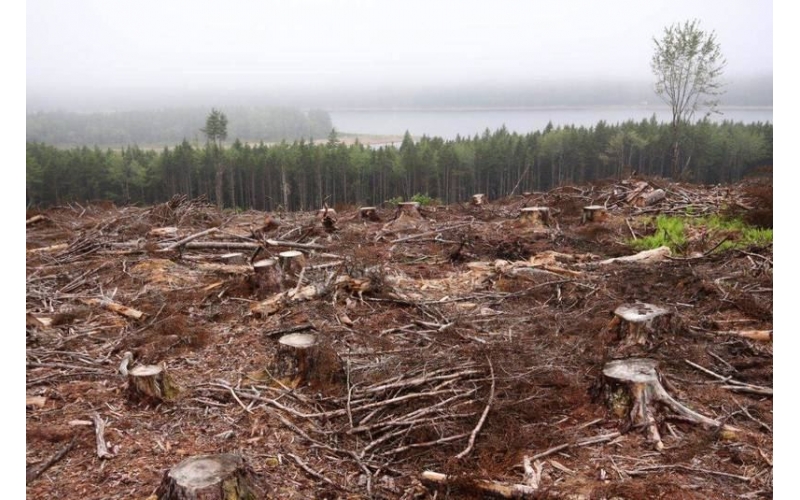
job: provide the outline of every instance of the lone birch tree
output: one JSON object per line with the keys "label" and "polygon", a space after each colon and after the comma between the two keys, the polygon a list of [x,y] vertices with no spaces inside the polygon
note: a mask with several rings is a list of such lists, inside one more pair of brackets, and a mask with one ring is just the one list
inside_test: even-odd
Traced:
{"label": "lone birch tree", "polygon": [[724,93],[721,80],[726,61],[722,54],[715,32],[702,31],[698,19],[674,24],[666,28],[661,39],[654,38],[655,51],[651,61],[651,67],[656,78],[655,93],[670,106],[672,114],[672,155],[671,172],[674,177],[680,177],[686,174],[690,158],[683,160],[680,154],[680,134],[682,126],[691,122],[696,112],[703,109],[707,111],[705,116],[718,112],[719,96]]}

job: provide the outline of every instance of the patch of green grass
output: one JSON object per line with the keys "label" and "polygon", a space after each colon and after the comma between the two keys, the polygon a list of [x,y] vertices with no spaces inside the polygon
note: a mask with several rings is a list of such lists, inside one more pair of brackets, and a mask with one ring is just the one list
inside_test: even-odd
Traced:
{"label": "patch of green grass", "polygon": [[[749,225],[739,218],[727,218],[717,215],[698,218],[688,218],[674,217],[661,215],[656,218],[654,234],[635,240],[629,240],[629,244],[636,250],[647,250],[667,245],[674,253],[683,253],[694,241],[689,241],[688,229],[692,228],[694,233],[701,232],[704,236],[700,245],[709,247],[718,242],[723,241],[714,251],[747,248],[753,246],[765,246],[771,244],[773,240],[773,230],[758,228]],[[699,248],[700,251],[706,251],[706,248]]]}
{"label": "patch of green grass", "polygon": [[630,241],[631,246],[638,250],[647,250],[657,248],[663,246],[668,246],[673,252],[682,250],[686,243],[686,237],[684,219],[676,217],[672,217],[661,215],[656,218],[656,229],[653,235]]}

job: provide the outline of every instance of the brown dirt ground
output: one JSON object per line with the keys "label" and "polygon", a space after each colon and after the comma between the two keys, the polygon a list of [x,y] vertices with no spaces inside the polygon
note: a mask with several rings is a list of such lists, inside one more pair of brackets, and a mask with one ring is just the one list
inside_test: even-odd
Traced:
{"label": "brown dirt ground", "polygon": [[[150,208],[74,204],[26,214],[47,217],[27,228],[26,462],[30,473],[75,439],[73,449],[26,485],[28,498],[143,499],[153,496],[166,470],[189,456],[219,453],[240,453],[253,470],[266,498],[484,498],[473,486],[472,479],[523,483],[523,459],[554,447],[617,431],[622,436],[601,443],[567,447],[543,458],[540,498],[772,498],[772,396],[728,389],[723,382],[687,364],[687,360],[737,381],[762,387],[772,387],[772,344],[726,335],[720,332],[772,329],[772,247],[706,253],[717,241],[692,242],[693,259],[599,265],[598,260],[635,253],[626,244],[632,233],[646,234],[648,218],[658,213],[689,214],[755,210],[744,186],[708,188],[650,180],[668,191],[667,200],[654,207],[638,208],[620,201],[632,185],[608,182],[492,201],[487,205],[425,208],[417,226],[392,227],[393,210],[380,208],[381,222],[363,222],[356,211],[339,212],[335,232],[327,233],[311,213],[283,214],[280,227],[259,233],[263,212],[221,213],[201,200],[178,199]],[[698,426],[659,408],[655,415],[666,448],[658,453],[642,431],[610,411],[602,396],[602,367],[610,358],[640,356],[656,359],[669,394],[695,411],[741,429],[734,435]],[[307,266],[342,260],[342,266],[307,271],[304,284],[319,284],[318,295],[310,300],[279,304],[272,314],[253,312],[252,306],[281,290],[256,278],[247,264],[254,250],[191,248],[159,252],[172,239],[147,235],[152,228],[177,226],[179,238],[216,226],[223,229],[198,241],[263,243],[258,259],[288,249],[264,243],[268,238],[323,245],[325,250],[305,250]],[[279,333],[300,326],[320,337],[319,355],[304,383],[292,389],[271,378]],[[617,305],[638,301],[658,304],[672,311],[668,325],[654,334],[647,345],[623,349],[608,327]],[[153,404],[132,398],[118,367],[125,351],[133,353],[133,365],[163,363],[182,390],[177,400]],[[550,206],[554,217],[550,229],[533,229],[516,219],[523,206]],[[145,313],[136,321],[84,301],[106,298]],[[98,459],[92,415],[108,421],[104,436],[114,457]],[[597,203],[611,206],[606,222],[581,224],[581,207]],[[453,475],[451,484],[436,488],[419,480],[425,469]],[[467,455],[457,459],[488,406],[489,410]],[[239,266],[212,270],[206,264],[224,262]],[[348,277],[366,284],[361,297]],[[220,257],[230,252],[243,252],[241,259]],[[35,251],[59,243],[67,247]]]}

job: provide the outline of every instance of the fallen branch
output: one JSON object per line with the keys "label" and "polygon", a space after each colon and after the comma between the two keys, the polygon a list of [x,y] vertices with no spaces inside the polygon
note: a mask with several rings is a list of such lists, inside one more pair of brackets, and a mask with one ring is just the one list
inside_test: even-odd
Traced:
{"label": "fallen branch", "polygon": [[113,453],[109,451],[108,447],[103,435],[105,430],[106,422],[95,412],[92,417],[95,427],[96,440],[97,454],[100,459],[110,458],[115,457]]}
{"label": "fallen branch", "polygon": [[726,384],[720,387],[738,392],[749,392],[755,394],[773,396],[773,389],[766,387],[753,385],[733,379],[730,377],[725,377],[686,359],[684,361],[689,365],[711,376],[720,380]]}
{"label": "fallen branch", "polygon": [[167,252],[173,250],[186,244],[196,239],[213,233],[219,231],[219,227],[213,227],[208,229],[191,235],[186,237],[159,250],[159,252]]}
{"label": "fallen branch", "polygon": [[532,457],[532,460],[537,460],[543,458],[552,454],[571,447],[581,447],[589,445],[613,440],[622,435],[620,432],[613,432],[611,433],[602,435],[574,442],[575,443],[565,443],[549,449]]}
{"label": "fallen branch", "polygon": [[136,320],[141,319],[144,315],[144,313],[135,309],[134,309],[104,298],[102,299],[83,299],[82,302],[88,305],[97,305],[111,311]]}
{"label": "fallen branch", "polygon": [[506,498],[531,498],[537,493],[538,489],[524,484],[509,484],[496,481],[478,479],[467,482],[463,477],[455,477],[431,471],[424,471],[421,476],[421,480],[440,485],[446,485],[450,483],[455,483],[459,485],[464,485],[468,484],[481,491]]}
{"label": "fallen branch", "polygon": [[74,447],[77,438],[76,434],[68,444],[59,450],[45,462],[39,466],[26,471],[26,484],[30,483],[37,478],[54,464],[60,460]]}
{"label": "fallen branch", "polygon": [[30,218],[26,220],[26,226],[45,220],[44,216],[40,214]]}
{"label": "fallen branch", "polygon": [[492,364],[490,359],[487,356],[487,360],[490,368],[491,380],[491,385],[489,399],[481,417],[478,423],[471,433],[468,445],[461,453],[457,454],[455,458],[459,459],[465,457],[472,450],[477,435],[484,423],[494,399],[495,389],[495,378]]}
{"label": "fallen branch", "polygon": [[323,245],[308,243],[302,243],[287,241],[269,239],[265,241],[271,246],[280,246],[292,248],[311,249],[324,250],[328,248]]}

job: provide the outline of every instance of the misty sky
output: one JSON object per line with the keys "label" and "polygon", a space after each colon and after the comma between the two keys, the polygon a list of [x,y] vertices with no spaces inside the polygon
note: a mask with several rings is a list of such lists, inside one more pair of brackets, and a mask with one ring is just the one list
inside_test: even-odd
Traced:
{"label": "misty sky", "polygon": [[505,84],[523,81],[570,79],[595,80],[652,80],[649,63],[653,50],[653,39],[670,23],[698,17],[704,29],[716,31],[728,64],[726,76],[773,73],[773,14],[771,1],[742,0],[486,1],[292,1],[210,2],[204,0],[115,2],[78,0],[28,0],[26,14],[26,70],[28,91],[64,92],[146,88],[179,90],[283,88],[312,90],[326,87],[415,86],[482,84]]}

